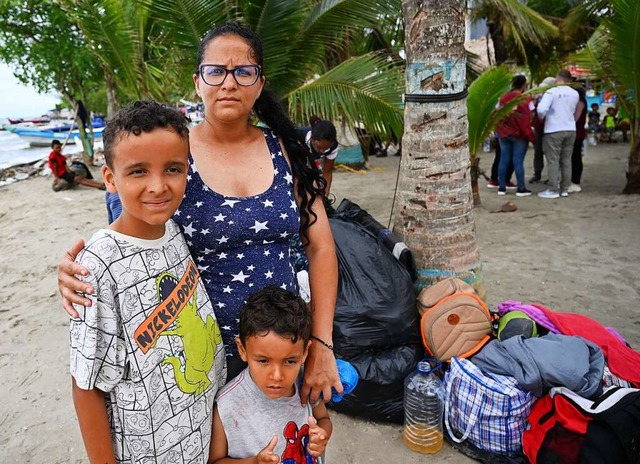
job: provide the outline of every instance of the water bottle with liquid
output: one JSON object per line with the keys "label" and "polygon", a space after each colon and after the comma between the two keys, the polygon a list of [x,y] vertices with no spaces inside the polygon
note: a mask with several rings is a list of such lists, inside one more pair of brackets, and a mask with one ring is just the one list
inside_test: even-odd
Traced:
{"label": "water bottle with liquid", "polygon": [[436,373],[441,367],[441,362],[431,359],[424,359],[418,363],[415,373],[411,373],[405,380],[404,395],[404,407],[405,417],[403,433],[403,443],[413,451],[425,454],[433,454],[439,452],[443,445],[443,433],[442,420],[444,408],[444,386]]}

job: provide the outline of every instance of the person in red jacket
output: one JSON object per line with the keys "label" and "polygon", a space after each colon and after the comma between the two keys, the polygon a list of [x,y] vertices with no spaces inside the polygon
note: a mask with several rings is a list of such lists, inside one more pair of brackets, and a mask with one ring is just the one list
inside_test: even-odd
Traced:
{"label": "person in red jacket", "polygon": [[[535,136],[531,127],[531,113],[534,108],[533,102],[529,99],[515,107],[512,113],[500,122],[497,128],[498,137],[501,150],[501,157],[498,172],[499,187],[498,195],[506,195],[506,175],[509,162],[513,161],[514,169],[516,174],[517,186],[516,196],[531,196],[531,192],[525,188],[524,160],[529,142],[535,142]],[[525,75],[515,75],[512,81],[512,89],[500,98],[499,107],[503,107],[512,100],[520,96],[526,90],[527,82]]]}
{"label": "person in red jacket", "polygon": [[67,158],[62,153],[62,145],[60,141],[54,139],[51,144],[52,151],[50,153],[48,160],[48,164],[55,178],[54,183],[54,191],[60,180],[63,179],[71,185],[78,184],[96,188],[103,190],[106,190],[105,186],[102,182],[98,182],[94,180],[82,177],[70,170],[66,163]]}

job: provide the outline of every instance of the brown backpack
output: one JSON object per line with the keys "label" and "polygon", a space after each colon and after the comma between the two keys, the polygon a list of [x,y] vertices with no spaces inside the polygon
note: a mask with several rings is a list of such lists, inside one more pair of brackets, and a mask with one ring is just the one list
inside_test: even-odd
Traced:
{"label": "brown backpack", "polygon": [[465,358],[477,353],[489,339],[492,329],[492,317],[487,307],[470,285],[458,278],[449,278],[424,289],[419,293],[417,303],[418,310],[421,316],[421,331],[423,342],[428,352],[437,359],[443,361],[449,361],[451,357]]}

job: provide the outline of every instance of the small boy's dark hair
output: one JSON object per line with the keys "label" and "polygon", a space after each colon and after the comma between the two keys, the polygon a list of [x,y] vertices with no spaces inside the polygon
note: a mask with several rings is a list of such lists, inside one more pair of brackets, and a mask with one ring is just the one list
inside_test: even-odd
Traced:
{"label": "small boy's dark hair", "polygon": [[311,313],[304,301],[297,295],[274,285],[269,285],[251,296],[247,301],[240,313],[240,339],[243,346],[249,336],[262,336],[272,331],[281,336],[290,338],[293,343],[303,340],[305,344],[311,339]]}
{"label": "small boy's dark hair", "polygon": [[51,144],[51,148],[52,148],[56,145],[62,145],[60,141],[60,140],[55,139],[53,140],[52,140]]}
{"label": "small boy's dark hair", "polygon": [[103,133],[104,154],[105,162],[109,167],[113,169],[113,149],[123,135],[133,134],[137,136],[144,132],[150,132],[158,128],[168,128],[173,130],[182,138],[187,139],[189,131],[188,125],[189,121],[184,114],[177,110],[151,100],[140,100],[131,103],[117,112],[106,124]]}

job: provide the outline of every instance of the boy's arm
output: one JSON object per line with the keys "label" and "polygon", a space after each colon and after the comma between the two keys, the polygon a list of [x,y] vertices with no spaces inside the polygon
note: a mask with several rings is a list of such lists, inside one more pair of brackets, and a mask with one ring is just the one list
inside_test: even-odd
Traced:
{"label": "boy's arm", "polygon": [[242,459],[228,458],[228,444],[224,428],[218,412],[217,404],[214,408],[214,414],[211,440],[208,464],[271,464],[280,462],[280,457],[273,452],[277,443],[277,438],[275,435],[267,446],[255,457]]}
{"label": "boy's arm", "polygon": [[319,404],[312,409],[313,417],[309,417],[309,440],[308,451],[311,456],[315,457],[319,457],[325,452],[327,444],[332,434],[332,424],[325,405],[323,402],[319,402]]}
{"label": "boy's arm", "polygon": [[72,377],[72,396],[85,446],[90,463],[95,464],[115,464],[115,459],[109,422],[103,392],[97,389],[87,390],[83,390],[78,387],[74,379]]}

